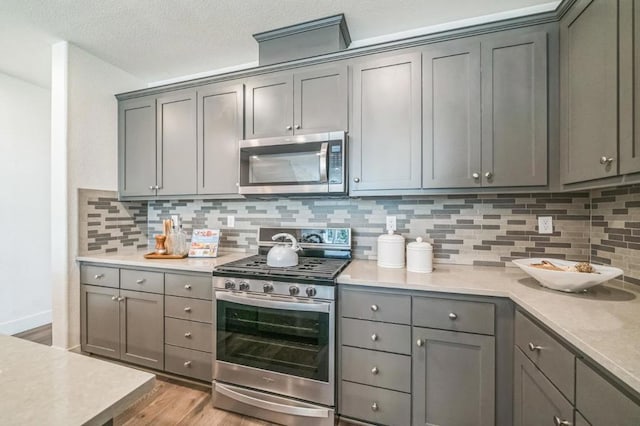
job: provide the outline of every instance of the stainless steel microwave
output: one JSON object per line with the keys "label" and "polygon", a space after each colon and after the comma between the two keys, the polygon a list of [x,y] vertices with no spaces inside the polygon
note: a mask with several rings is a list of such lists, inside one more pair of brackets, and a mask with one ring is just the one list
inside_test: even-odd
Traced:
{"label": "stainless steel microwave", "polygon": [[328,132],[315,134],[245,140],[240,141],[240,159],[239,194],[253,194],[343,194],[347,193],[346,174],[346,132]]}

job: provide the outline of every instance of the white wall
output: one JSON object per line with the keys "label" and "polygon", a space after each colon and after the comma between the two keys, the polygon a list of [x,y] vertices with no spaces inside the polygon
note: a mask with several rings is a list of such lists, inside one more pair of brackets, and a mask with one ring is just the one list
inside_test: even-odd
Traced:
{"label": "white wall", "polygon": [[[67,217],[67,242],[53,240],[53,251],[59,249],[66,254],[65,259],[53,257],[53,267],[63,272],[56,278],[53,313],[53,345],[71,349],[79,344],[80,320],[79,305],[79,269],[75,261],[78,251],[78,188],[117,190],[117,103],[114,94],[144,88],[145,82],[71,44],[61,42],[53,46],[53,72],[60,71],[60,78],[52,82],[52,93],[56,93],[57,88],[67,88],[54,97],[52,114],[59,122],[65,119],[57,114],[62,110],[66,116],[66,129],[61,129],[52,137],[65,143],[58,144],[57,150],[66,151],[66,166],[58,167],[52,163],[52,178],[59,177],[61,182],[66,180],[66,188],[60,182],[51,194],[60,194],[66,199],[66,203],[53,206],[53,217]],[[66,81],[62,78],[66,73]]]}
{"label": "white wall", "polygon": [[49,175],[50,95],[49,90],[0,73],[0,230],[0,333],[13,334],[48,323],[51,319],[51,277],[48,259],[50,255],[50,207]]}

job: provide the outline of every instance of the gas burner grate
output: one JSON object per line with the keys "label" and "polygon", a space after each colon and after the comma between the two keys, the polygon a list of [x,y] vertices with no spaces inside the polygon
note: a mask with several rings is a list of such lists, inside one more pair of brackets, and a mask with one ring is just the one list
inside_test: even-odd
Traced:
{"label": "gas burner grate", "polygon": [[312,279],[333,279],[349,262],[349,260],[343,259],[320,258],[310,257],[300,257],[298,266],[280,268],[268,266],[265,255],[255,255],[248,258],[228,263],[217,267],[215,271],[230,273],[255,274],[264,277],[302,277]]}

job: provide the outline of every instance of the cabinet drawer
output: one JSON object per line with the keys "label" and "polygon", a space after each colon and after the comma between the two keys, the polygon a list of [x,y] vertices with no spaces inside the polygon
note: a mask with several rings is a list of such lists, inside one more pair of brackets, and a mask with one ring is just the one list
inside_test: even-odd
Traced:
{"label": "cabinet drawer", "polygon": [[119,288],[119,268],[85,265],[81,265],[80,270],[80,275],[81,283],[108,287]]}
{"label": "cabinet drawer", "polygon": [[363,348],[411,355],[411,327],[409,326],[345,318],[340,319],[343,345],[353,346]]}
{"label": "cabinet drawer", "polygon": [[212,354],[168,345],[165,345],[165,370],[174,373],[185,376],[207,381],[212,381]]}
{"label": "cabinet drawer", "polygon": [[527,318],[521,312],[516,311],[515,320],[515,343],[553,383],[564,395],[569,401],[574,402],[574,364],[575,358],[573,354],[556,340]]}
{"label": "cabinet drawer", "polygon": [[408,393],[411,392],[411,357],[406,355],[393,354],[343,346],[341,350],[342,379],[349,381]]}
{"label": "cabinet drawer", "polygon": [[156,272],[125,269],[120,269],[120,284],[121,288],[130,290],[162,294],[164,291],[164,274],[161,272]]}
{"label": "cabinet drawer", "polygon": [[195,298],[201,299],[212,300],[212,296],[213,284],[211,275],[195,275],[183,274],[165,273],[165,294],[170,295]]}
{"label": "cabinet drawer", "polygon": [[378,424],[395,425],[410,425],[411,401],[411,396],[409,394],[378,388],[342,381],[341,408],[341,414],[350,417]]}
{"label": "cabinet drawer", "polygon": [[411,324],[411,300],[410,296],[404,296],[379,293],[362,292],[350,290],[344,290],[341,295],[342,299],[340,303],[342,310],[341,317],[354,318],[402,324]]}
{"label": "cabinet drawer", "polygon": [[165,316],[170,317],[208,323],[212,323],[212,302],[210,301],[172,296],[165,296]]}
{"label": "cabinet drawer", "polygon": [[581,360],[577,360],[576,367],[576,407],[593,426],[608,425],[625,426],[640,425],[640,407],[637,401],[633,401],[592,369]]}
{"label": "cabinet drawer", "polygon": [[492,303],[474,302],[435,298],[418,297],[414,297],[413,304],[413,321],[414,325],[423,327],[490,335],[494,335],[495,331],[495,316],[494,312],[495,308]]}
{"label": "cabinet drawer", "polygon": [[165,343],[171,345],[207,352],[212,352],[212,336],[213,330],[211,324],[202,323],[171,318],[165,318]]}

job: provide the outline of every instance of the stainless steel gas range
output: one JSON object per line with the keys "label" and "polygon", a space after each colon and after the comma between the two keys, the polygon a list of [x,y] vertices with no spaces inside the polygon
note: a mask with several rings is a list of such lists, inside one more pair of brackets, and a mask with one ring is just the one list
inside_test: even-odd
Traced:
{"label": "stainless steel gas range", "polygon": [[[335,311],[335,278],[347,265],[351,257],[351,233],[349,228],[294,229],[290,228],[260,228],[259,245],[260,254],[218,267],[214,272],[215,315],[216,319],[213,377],[213,403],[216,407],[287,425],[333,425],[335,401],[335,354],[336,346]],[[291,233],[299,241],[302,249],[297,267],[273,268],[266,264],[266,253],[274,243],[270,237],[281,232]]]}

